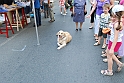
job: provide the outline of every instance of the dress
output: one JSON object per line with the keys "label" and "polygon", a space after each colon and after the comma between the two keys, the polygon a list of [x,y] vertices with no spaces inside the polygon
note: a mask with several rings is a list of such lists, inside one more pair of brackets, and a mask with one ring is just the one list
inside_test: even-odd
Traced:
{"label": "dress", "polygon": [[74,0],[73,7],[74,5],[74,13],[75,13],[73,17],[73,21],[76,22],[84,22],[85,20],[84,11],[84,7],[86,3],[86,0]]}

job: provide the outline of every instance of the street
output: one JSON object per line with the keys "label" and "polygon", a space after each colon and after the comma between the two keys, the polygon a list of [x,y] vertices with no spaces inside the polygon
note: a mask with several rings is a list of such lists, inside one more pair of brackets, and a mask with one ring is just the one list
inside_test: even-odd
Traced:
{"label": "street", "polygon": [[[41,13],[42,17],[42,24],[38,29],[40,45],[37,45],[36,31],[34,26],[33,28],[33,19],[32,17],[32,22],[30,23],[23,29],[21,29],[21,27],[19,32],[16,31],[16,28],[14,28],[15,34],[9,33],[9,38],[7,38],[4,34],[0,36],[0,83],[124,83],[123,74],[124,76],[124,67],[121,72],[115,73],[116,68],[117,70],[117,66],[114,62],[113,70],[114,74],[113,76],[104,76],[100,74],[100,70],[105,69],[107,69],[107,64],[102,61],[103,58],[100,56],[103,49],[101,49],[102,45],[96,46],[93,45],[95,42],[93,35],[93,29],[89,29],[90,25],[90,19],[86,17],[85,23],[84,21],[82,31],[75,32],[75,24],[71,16],[71,12],[67,9],[68,14],[64,17],[64,16],[60,14],[60,10],[58,4],[58,0],[55,0],[54,5],[55,18],[55,22],[51,23],[48,22],[49,18],[45,19],[43,13]],[[59,50],[57,50],[57,38],[56,34],[59,30],[68,31],[72,36],[72,41],[69,43],[63,48]],[[89,14],[90,6],[89,0],[85,0],[87,1],[87,8]],[[121,61],[124,62],[124,58],[122,58]]]}

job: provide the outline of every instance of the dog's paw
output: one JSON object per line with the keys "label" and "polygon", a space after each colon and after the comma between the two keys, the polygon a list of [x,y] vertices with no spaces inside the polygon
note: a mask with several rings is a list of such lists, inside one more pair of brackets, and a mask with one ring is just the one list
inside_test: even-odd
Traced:
{"label": "dog's paw", "polygon": [[58,47],[57,50],[58,48],[58,50],[62,48]]}

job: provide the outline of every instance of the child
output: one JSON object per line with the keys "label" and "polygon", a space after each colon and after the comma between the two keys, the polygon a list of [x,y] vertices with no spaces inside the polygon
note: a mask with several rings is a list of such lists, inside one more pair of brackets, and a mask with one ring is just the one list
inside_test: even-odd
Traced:
{"label": "child", "polygon": [[[115,23],[116,19],[115,21],[115,16],[111,15],[111,20],[109,24],[109,28],[111,29],[112,28],[114,23]],[[110,38],[110,34],[107,34],[106,44],[108,45]],[[107,57],[106,50],[104,51],[102,51],[102,55],[101,56],[103,57]],[[103,62],[107,62],[108,61],[107,58],[104,58],[103,61]]]}
{"label": "child", "polygon": [[111,27],[111,32],[110,39],[107,50],[107,54],[108,64],[108,69],[106,70],[101,70],[101,74],[106,75],[112,76],[113,74],[113,69],[112,68],[113,64],[113,60],[117,63],[118,67],[117,70],[118,72],[121,71],[121,70],[124,65],[124,63],[120,62],[114,54],[114,52],[117,52],[121,45],[122,41],[123,31],[123,27],[122,18],[124,11],[124,6],[120,5],[116,5],[112,8],[113,16],[115,16],[116,19],[114,20],[116,20],[115,23],[114,22],[112,29]]}
{"label": "child", "polygon": [[[59,0],[60,6],[60,10],[61,14],[66,15],[66,11],[65,4],[65,0]],[[64,9],[64,13],[62,13],[62,9]]]}
{"label": "child", "polygon": [[100,26],[98,36],[98,42],[97,42],[93,45],[96,46],[100,45],[100,41],[102,37],[102,34],[104,39],[104,40],[102,48],[104,49],[106,46],[106,42],[107,34],[102,33],[102,29],[105,28],[107,28],[110,20],[110,15],[108,11],[109,11],[110,5],[107,3],[103,5],[103,9],[104,13],[101,14],[100,19]]}

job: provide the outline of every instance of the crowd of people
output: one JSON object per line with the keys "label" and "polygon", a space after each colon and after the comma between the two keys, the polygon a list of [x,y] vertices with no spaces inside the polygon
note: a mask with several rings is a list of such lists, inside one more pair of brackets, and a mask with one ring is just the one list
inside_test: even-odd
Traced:
{"label": "crowd of people", "polygon": [[[86,0],[59,0],[60,10],[60,14],[65,15],[66,15],[67,11],[65,10],[69,7],[66,6],[70,6],[71,16],[73,17],[73,21],[75,24],[76,29],[75,29],[77,32],[82,30],[83,23],[83,21],[84,23],[86,18],[90,18],[91,27],[90,25],[89,29],[94,29],[94,37],[96,42],[93,46],[97,46],[101,44],[101,40],[103,37],[103,41],[102,48],[106,50],[102,51],[102,57],[107,57],[103,59],[104,62],[108,62],[108,68],[105,70],[101,70],[101,74],[105,75],[109,75],[109,76],[113,75],[113,61],[115,61],[117,65],[117,72],[120,72],[122,68],[124,65],[119,59],[123,57],[124,55],[124,29],[124,0],[120,0],[119,4],[118,5],[114,5],[114,0],[90,0],[91,5],[91,9],[89,15],[86,16],[88,10],[86,8],[87,5]],[[54,6],[53,1],[54,0],[34,0],[34,4],[36,16],[36,22],[37,26],[41,26],[41,8],[43,13],[44,11],[44,18],[50,18],[49,22],[51,23],[55,21],[53,6]],[[27,0],[29,3],[30,5],[30,0]],[[78,24],[79,22],[80,26],[78,28]],[[35,25],[34,26],[35,28]]]}
{"label": "crowd of people", "polygon": [[[101,44],[101,40],[103,36],[103,42],[102,49],[106,49],[103,51],[102,52],[102,57],[108,57],[103,59],[104,62],[108,62],[108,68],[105,70],[101,70],[101,74],[106,75],[112,76],[113,74],[113,61],[115,61],[117,65],[117,72],[120,72],[122,68],[124,65],[119,59],[123,57],[121,56],[124,56],[124,35],[123,37],[124,33],[124,0],[121,0],[119,5],[114,5],[114,0],[90,0],[91,5],[91,9],[89,15],[86,16],[88,10],[86,8],[87,5],[86,0],[59,0],[60,10],[60,14],[65,15],[66,15],[67,11],[66,13],[67,6],[66,8],[67,2],[70,7],[71,12],[72,12],[71,16],[73,17],[73,22],[75,22],[76,29],[75,29],[77,32],[82,30],[83,23],[83,21],[84,23],[86,18],[90,18],[91,27],[90,25],[89,29],[94,29],[94,36],[96,43],[95,42],[94,46],[97,46]],[[44,9],[44,16],[45,18],[49,18],[50,16],[50,21],[48,22],[53,22],[55,21],[54,17],[53,6],[53,0],[40,0],[44,3],[41,4],[44,4],[42,8]],[[37,2],[35,5],[36,7],[35,6],[36,10],[38,5],[38,8],[40,8],[40,2],[39,0],[35,0],[35,1],[39,1],[39,7]],[[37,21],[39,19],[39,15],[37,19],[36,17]],[[78,28],[78,24],[79,22],[80,26]],[[36,23],[41,23],[41,21],[40,21]],[[39,11],[41,10],[37,10]]]}
{"label": "crowd of people", "polygon": [[[95,0],[95,2],[92,0],[91,0],[92,8],[89,15],[87,17],[92,19],[92,17],[91,17],[94,11],[96,10],[94,18],[94,34],[96,42],[94,45],[95,46],[101,45],[100,44],[101,42],[100,41],[103,36],[103,43],[102,48],[106,50],[102,51],[102,55],[100,56],[104,57],[108,57],[103,59],[104,62],[108,62],[108,68],[105,70],[101,70],[101,74],[106,75],[112,76],[113,74],[113,61],[115,61],[118,67],[117,68],[117,72],[120,72],[123,66],[124,66],[124,62],[123,64],[119,59],[123,57],[121,56],[124,56],[124,47],[123,43],[124,38],[123,34],[124,36],[124,17],[123,19],[124,15],[124,0],[121,0],[119,5],[114,5],[114,0]],[[108,30],[107,32],[107,28],[109,28]],[[91,23],[93,23],[92,21]],[[106,32],[105,30],[106,28]],[[92,24],[91,25],[92,27]]]}

